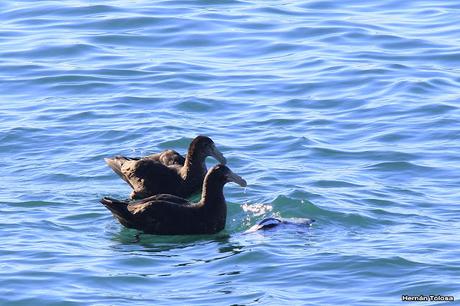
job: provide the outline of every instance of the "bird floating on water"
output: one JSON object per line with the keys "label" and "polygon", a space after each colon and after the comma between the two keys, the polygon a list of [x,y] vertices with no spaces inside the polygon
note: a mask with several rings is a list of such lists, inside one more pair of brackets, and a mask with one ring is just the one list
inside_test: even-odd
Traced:
{"label": "bird floating on water", "polygon": [[222,153],[217,149],[213,141],[208,136],[197,136],[190,144],[186,156],[184,157],[174,150],[166,150],[162,152],[144,157],[133,158],[121,156],[116,156],[112,158],[105,158],[106,163],[126,182],[128,183],[133,190],[130,196],[131,199],[140,199],[159,194],[170,194],[182,197],[188,197],[200,191],[207,171],[205,160],[207,156],[212,156],[222,164],[226,164],[226,160]]}
{"label": "bird floating on water", "polygon": [[106,208],[110,210],[120,223],[126,227],[140,230],[148,234],[171,235],[214,234],[224,229],[227,215],[227,208],[223,191],[224,185],[228,182],[234,182],[245,188],[247,184],[245,180],[231,171],[227,166],[220,164],[211,168],[207,173],[204,180],[201,200],[197,203],[192,203],[183,198],[172,195],[166,194],[155,195],[136,202],[122,201],[106,197],[102,198],[101,202]]}

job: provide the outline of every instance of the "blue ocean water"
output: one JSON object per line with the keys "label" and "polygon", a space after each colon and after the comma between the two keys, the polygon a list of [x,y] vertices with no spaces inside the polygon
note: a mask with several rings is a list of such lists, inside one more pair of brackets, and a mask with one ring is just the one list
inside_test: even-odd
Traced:
{"label": "blue ocean water", "polygon": [[[269,305],[399,305],[402,295],[445,295],[460,299],[460,109],[460,5],[458,1],[348,1],[239,1],[235,0],[213,1],[30,1],[0,1],[0,158],[1,162],[0,225],[0,305],[168,305],[172,304]],[[224,188],[229,210],[226,230],[214,236],[165,237],[146,235],[135,243],[135,231],[122,228],[98,201],[103,195],[126,198],[131,189],[106,166],[102,158],[120,154],[136,156],[171,148],[184,153],[191,139],[200,133],[210,136],[227,158],[231,169],[249,181],[246,190],[230,183]],[[243,233],[253,225],[266,217],[312,218],[317,221],[311,228],[287,227],[265,232]],[[429,302],[422,305],[455,303]]]}

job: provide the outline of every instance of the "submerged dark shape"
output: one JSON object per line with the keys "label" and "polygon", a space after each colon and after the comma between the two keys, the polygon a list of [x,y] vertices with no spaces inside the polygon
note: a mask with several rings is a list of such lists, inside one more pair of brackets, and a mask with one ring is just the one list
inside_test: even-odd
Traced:
{"label": "submerged dark shape", "polygon": [[125,181],[130,185],[133,190],[130,196],[131,199],[140,199],[159,194],[170,194],[182,197],[188,197],[201,190],[204,178],[207,172],[205,160],[207,156],[212,156],[217,159],[220,163],[225,164],[226,160],[222,153],[217,149],[214,143],[209,137],[203,136],[197,136],[190,144],[185,158],[173,150],[168,150],[155,154],[140,158],[132,158],[121,156],[117,156],[105,159],[106,163]]}
{"label": "submerged dark shape", "polygon": [[136,202],[121,201],[105,197],[101,199],[101,203],[116,217],[121,224],[127,227],[140,230],[148,234],[171,235],[212,234],[216,233],[224,229],[227,215],[227,208],[223,192],[224,185],[228,182],[234,182],[245,188],[246,181],[234,173],[226,165],[216,165],[208,171],[204,181],[201,200],[197,203],[190,203],[185,199],[175,196],[167,194],[155,195]]}
{"label": "submerged dark shape", "polygon": [[315,223],[315,219],[298,219],[300,218],[290,220],[271,217],[269,217],[264,219],[246,231],[246,233],[253,232],[260,230],[266,230],[274,228],[283,225],[311,226],[314,221]]}

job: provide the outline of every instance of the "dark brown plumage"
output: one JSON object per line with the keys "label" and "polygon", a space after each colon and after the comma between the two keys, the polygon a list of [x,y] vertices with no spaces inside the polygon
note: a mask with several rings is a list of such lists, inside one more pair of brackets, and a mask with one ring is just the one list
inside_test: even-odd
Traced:
{"label": "dark brown plumage", "polygon": [[[185,162],[185,157],[181,155],[177,152],[173,150],[165,150],[165,151],[143,157],[146,159],[157,161],[163,164],[168,166],[171,165],[178,165],[183,166]],[[138,158],[136,159],[140,159],[142,158]]]}
{"label": "dark brown plumage", "polygon": [[121,201],[105,197],[100,202],[111,211],[121,224],[129,228],[141,230],[148,234],[171,235],[206,234],[214,234],[224,229],[227,215],[227,208],[223,192],[223,188],[226,183],[232,181],[244,187],[246,186],[246,181],[234,173],[226,165],[216,165],[208,171],[204,181],[201,201],[197,203],[190,203],[185,199],[171,195],[165,194],[157,195],[132,203],[125,201]]}
{"label": "dark brown plumage", "polygon": [[134,189],[130,196],[132,199],[140,199],[159,194],[171,194],[182,197],[188,197],[200,191],[207,171],[205,160],[207,156],[212,156],[217,159],[220,163],[225,164],[226,160],[210,138],[205,136],[197,136],[191,143],[185,158],[175,151],[170,150],[140,158],[132,158],[121,156],[116,156],[113,158],[106,158],[105,160],[112,169],[116,173]]}

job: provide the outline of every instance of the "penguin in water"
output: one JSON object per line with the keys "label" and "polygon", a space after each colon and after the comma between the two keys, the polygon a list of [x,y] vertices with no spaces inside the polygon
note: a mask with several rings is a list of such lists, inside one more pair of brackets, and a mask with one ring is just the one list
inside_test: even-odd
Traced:
{"label": "penguin in water", "polygon": [[284,225],[305,226],[309,227],[316,221],[313,219],[294,219],[290,220],[271,217],[269,217],[264,219],[257,224],[248,229],[245,233],[249,233],[261,230],[265,230],[272,229],[279,226]]}

